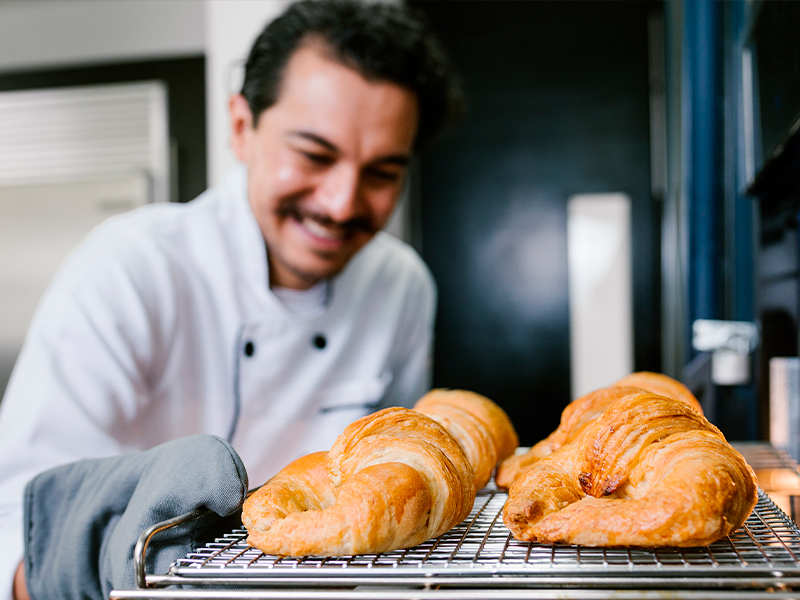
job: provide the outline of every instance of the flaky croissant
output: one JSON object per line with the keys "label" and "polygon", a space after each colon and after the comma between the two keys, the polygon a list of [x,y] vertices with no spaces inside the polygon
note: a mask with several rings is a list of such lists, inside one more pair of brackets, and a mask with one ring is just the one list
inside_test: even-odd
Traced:
{"label": "flaky croissant", "polygon": [[516,435],[505,413],[488,399],[467,392],[435,390],[418,401],[419,411],[400,408],[388,408],[351,423],[327,453],[321,452],[302,457],[286,467],[245,501],[242,520],[249,533],[248,543],[269,554],[334,556],[381,552],[413,546],[443,533],[464,519],[471,510],[477,489],[476,468],[479,472],[478,484],[486,477],[486,454],[495,457],[488,472],[516,446]]}
{"label": "flaky croissant", "polygon": [[424,396],[416,403],[414,410],[429,416],[441,424],[454,436],[461,446],[474,470],[477,490],[487,484],[498,462],[510,456],[517,447],[519,440],[509,417],[498,405],[481,395],[467,391],[438,389],[430,392]]}
{"label": "flaky croissant", "polygon": [[518,540],[596,546],[697,546],[710,544],[741,526],[755,505],[757,498],[757,486],[754,474],[740,454],[727,443],[721,432],[687,403],[645,392],[636,392],[623,396],[587,427],[578,438],[543,458],[522,474],[511,487],[503,515],[505,523]]}
{"label": "flaky croissant", "polygon": [[685,402],[702,414],[701,406],[689,389],[681,383],[665,375],[649,372],[637,372],[623,378],[608,387],[591,392],[573,401],[563,410],[559,426],[548,437],[531,447],[527,452],[510,456],[499,465],[495,478],[498,487],[508,489],[523,471],[564,445],[573,441],[610,406],[625,395],[643,390]]}

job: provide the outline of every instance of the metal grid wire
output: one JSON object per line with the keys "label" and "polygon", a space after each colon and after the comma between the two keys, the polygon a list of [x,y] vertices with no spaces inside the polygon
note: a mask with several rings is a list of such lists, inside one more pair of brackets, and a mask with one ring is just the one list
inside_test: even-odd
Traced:
{"label": "metal grid wire", "polygon": [[650,549],[634,548],[595,548],[527,543],[515,540],[502,522],[502,508],[507,497],[505,493],[487,489],[479,493],[470,516],[461,524],[442,536],[409,549],[379,554],[338,557],[280,557],[266,554],[245,544],[246,530],[237,529],[177,561],[170,570],[170,576],[194,578],[306,577],[343,578],[363,577],[365,581],[378,577],[391,577],[402,581],[405,576],[435,575],[450,576],[547,575],[637,577],[641,576],[696,578],[709,577],[800,576],[800,530],[763,492],[759,492],[758,504],[744,526],[730,536],[707,547]]}
{"label": "metal grid wire", "polygon": [[743,456],[753,469],[758,470],[785,468],[798,472],[798,465],[784,449],[774,447],[770,444],[761,442],[734,442],[733,445]]}

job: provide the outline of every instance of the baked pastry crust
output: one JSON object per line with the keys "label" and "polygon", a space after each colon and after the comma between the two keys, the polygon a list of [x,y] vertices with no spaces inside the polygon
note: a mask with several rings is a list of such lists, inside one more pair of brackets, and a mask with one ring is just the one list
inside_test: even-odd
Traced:
{"label": "baked pastry crust", "polygon": [[498,460],[504,458],[517,446],[517,437],[506,414],[490,400],[471,392],[435,390],[419,400],[418,409],[389,408],[364,417],[350,424],[328,452],[314,453],[292,462],[245,501],[242,520],[248,531],[248,543],[270,554],[299,556],[304,555],[332,556],[382,552],[413,546],[447,531],[465,518],[471,510],[478,487],[487,481]]}
{"label": "baked pastry crust", "polygon": [[569,403],[562,413],[560,424],[555,431],[532,447],[527,452],[510,456],[499,465],[495,478],[497,485],[503,489],[509,489],[514,481],[528,468],[564,445],[576,440],[602,413],[614,403],[627,395],[641,391],[647,391],[684,402],[702,414],[702,407],[689,389],[678,381],[665,375],[651,372],[636,372],[621,379],[610,386],[589,393]]}
{"label": "baked pastry crust", "polygon": [[474,470],[477,490],[483,488],[490,479],[498,462],[512,455],[519,443],[518,437],[508,416],[499,406],[484,396],[469,391],[436,389],[423,396],[416,404],[413,409],[429,416],[444,426],[448,431],[460,444]]}
{"label": "baked pastry crust", "polygon": [[624,394],[585,429],[577,439],[562,446],[530,467],[511,486],[503,514],[505,523],[518,540],[596,546],[699,546],[711,543],[740,527],[755,506],[757,495],[756,476],[740,454],[727,443],[721,432],[686,402],[646,392]]}

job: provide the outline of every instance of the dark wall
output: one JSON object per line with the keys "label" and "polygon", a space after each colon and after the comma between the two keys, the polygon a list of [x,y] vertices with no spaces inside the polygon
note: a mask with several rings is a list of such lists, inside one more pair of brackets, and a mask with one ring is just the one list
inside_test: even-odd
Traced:
{"label": "dark wall", "polygon": [[569,319],[567,279],[566,202],[575,193],[624,192],[632,198],[635,352],[635,368],[659,370],[659,314],[660,248],[658,213],[650,194],[647,28],[648,11],[660,6],[645,2],[410,2],[431,16],[465,84],[470,109],[466,118],[447,138],[421,156],[418,212],[422,252],[440,287],[435,356],[435,385],[476,390],[499,402],[511,414],[524,445],[533,443],[553,430],[570,396]]}
{"label": "dark wall", "polygon": [[168,92],[169,132],[172,143],[177,146],[177,198],[172,199],[186,202],[203,192],[207,186],[206,165],[205,72],[205,57],[192,57],[107,64],[102,65],[6,73],[0,73],[0,91],[129,82],[151,80],[160,80],[166,85]]}
{"label": "dark wall", "polygon": [[793,1],[773,1],[760,3],[756,22],[752,34],[757,69],[761,148],[762,158],[767,161],[780,142],[784,141],[790,128],[800,119],[800,37],[797,29],[800,24],[800,3]]}

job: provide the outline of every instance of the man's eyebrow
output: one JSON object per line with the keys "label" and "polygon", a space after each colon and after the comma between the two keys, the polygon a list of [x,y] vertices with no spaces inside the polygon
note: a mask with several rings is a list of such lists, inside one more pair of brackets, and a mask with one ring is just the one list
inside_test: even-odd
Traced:
{"label": "man's eyebrow", "polygon": [[306,139],[322,146],[332,152],[338,152],[339,149],[334,144],[322,137],[310,132],[300,130],[298,131],[291,131],[286,134],[290,137],[298,137]]}
{"label": "man's eyebrow", "polygon": [[[287,136],[292,137],[299,137],[313,142],[323,147],[329,151],[338,154],[339,150],[336,145],[324,138],[316,134],[307,131],[299,130],[287,132]],[[396,154],[381,157],[371,162],[380,164],[385,163],[401,166],[407,166],[410,162],[410,156],[405,154]]]}

